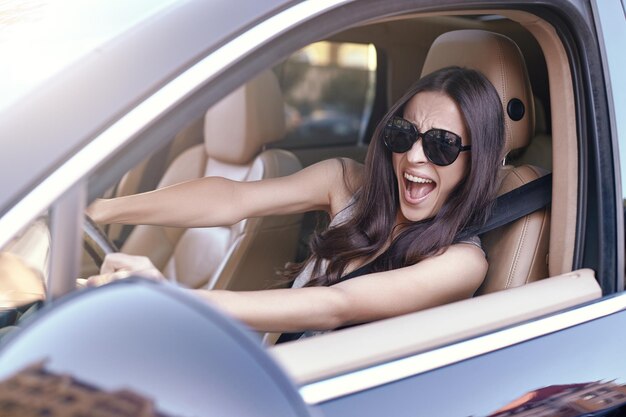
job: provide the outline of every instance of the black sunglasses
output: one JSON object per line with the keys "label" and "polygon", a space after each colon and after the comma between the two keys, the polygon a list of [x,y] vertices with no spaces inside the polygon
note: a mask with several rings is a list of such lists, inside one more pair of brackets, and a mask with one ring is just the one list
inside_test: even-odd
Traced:
{"label": "black sunglasses", "polygon": [[416,143],[419,138],[422,138],[422,144],[425,156],[432,163],[439,166],[446,166],[452,164],[457,158],[460,152],[470,150],[472,145],[463,146],[461,142],[461,137],[454,133],[442,129],[436,128],[431,129],[421,134],[412,123],[401,117],[395,116],[389,120],[383,130],[383,135],[384,143],[390,151],[397,153],[405,153]]}

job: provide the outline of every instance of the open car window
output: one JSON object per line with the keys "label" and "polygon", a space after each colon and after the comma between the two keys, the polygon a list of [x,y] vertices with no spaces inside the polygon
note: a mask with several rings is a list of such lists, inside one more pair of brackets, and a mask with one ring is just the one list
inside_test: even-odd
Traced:
{"label": "open car window", "polygon": [[[363,144],[363,126],[377,122],[373,108],[387,102],[389,97],[395,98],[416,79],[431,42],[440,34],[456,30],[480,28],[509,36],[518,45],[528,65],[530,80],[534,94],[533,112],[536,122],[530,145],[512,152],[507,161],[510,166],[532,165],[541,167],[541,172],[571,170],[577,156],[566,143],[576,138],[569,132],[553,132],[553,119],[566,120],[572,117],[571,108],[553,110],[554,88],[548,88],[549,73],[557,68],[563,56],[552,57],[552,62],[546,62],[546,49],[559,47],[551,38],[542,45],[523,18],[512,19],[505,16],[477,14],[439,17],[411,15],[401,19],[385,20],[351,28],[326,40],[312,43],[291,53],[287,58],[271,67],[282,91],[286,129],[283,140],[272,142],[269,148],[291,150],[303,166],[330,157],[343,156],[346,149],[363,158],[366,148]],[[109,175],[116,180],[106,188],[109,196],[141,191],[147,183],[151,189],[187,179],[182,173],[181,160],[199,162],[197,175],[221,175],[203,165],[202,158],[212,159],[211,155],[200,156],[210,140],[206,117],[202,111],[200,118],[195,114],[185,120],[185,127],[170,135],[167,143],[143,158],[126,174],[119,171]],[[215,247],[202,249],[201,237],[188,237],[196,232],[179,230],[151,229],[142,240],[135,236],[146,228],[119,227],[114,225],[103,225],[106,233],[124,250],[148,256],[166,273],[181,274],[190,258],[172,259],[184,251],[210,253]],[[550,255],[539,260],[541,272],[535,272],[535,278],[562,275],[572,269],[565,266],[571,249],[543,241],[544,245],[551,245]],[[315,215],[303,217],[295,260],[306,259],[308,242],[318,221]],[[564,194],[567,198],[564,203],[558,202],[552,206],[553,211],[571,212],[571,195],[576,183],[557,184],[557,195]],[[553,227],[556,231],[567,230],[569,235],[576,226],[559,215],[543,227]],[[553,149],[557,146],[568,148],[568,154],[556,166],[552,165]],[[380,73],[387,74],[389,81],[385,94],[375,91]],[[204,278],[196,281],[183,279],[178,282],[210,288],[214,280]],[[240,172],[239,178],[245,180],[246,164],[229,164],[229,172]],[[569,100],[571,86],[566,77],[556,77],[563,82],[563,102]],[[400,47],[390,40],[404,38],[407,32],[414,34]],[[346,140],[334,137],[333,130],[346,132]],[[226,262],[221,258],[207,261],[207,268],[212,268],[216,262]],[[252,253],[252,259],[259,260],[261,251]],[[387,58],[377,63],[378,55],[383,55]],[[163,237],[163,243],[155,244],[157,237]],[[349,118],[351,129],[344,129]],[[487,287],[481,293],[495,291]],[[419,38],[421,34],[427,34],[428,39]],[[316,115],[327,115],[317,121]],[[212,166],[224,163],[218,159]],[[185,169],[194,166],[187,162]],[[279,270],[283,265],[273,265]],[[178,149],[173,155],[170,149]]]}

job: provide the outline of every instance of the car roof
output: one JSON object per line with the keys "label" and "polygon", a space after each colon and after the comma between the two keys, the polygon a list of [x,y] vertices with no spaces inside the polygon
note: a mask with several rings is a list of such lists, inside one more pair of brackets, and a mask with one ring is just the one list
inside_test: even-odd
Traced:
{"label": "car roof", "polygon": [[15,0],[3,3],[0,9],[0,21],[4,21],[0,34],[0,52],[5,63],[9,62],[0,78],[1,90],[9,92],[0,102],[0,136],[2,143],[0,168],[0,216],[79,149],[118,118],[208,53],[256,23],[277,12],[293,1],[283,0],[262,1],[239,0],[234,14],[232,2],[224,0],[202,1],[154,0],[134,2],[132,7],[125,2],[119,3],[105,0],[58,2],[51,0],[33,0],[29,2]]}

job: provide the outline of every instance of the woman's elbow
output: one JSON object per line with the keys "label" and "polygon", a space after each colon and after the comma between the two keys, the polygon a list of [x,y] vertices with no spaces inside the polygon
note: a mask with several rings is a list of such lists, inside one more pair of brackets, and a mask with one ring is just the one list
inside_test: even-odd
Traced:
{"label": "woman's elbow", "polygon": [[318,330],[332,330],[351,323],[353,312],[348,294],[341,289],[331,287],[327,287],[326,289],[328,293],[325,297],[325,303],[326,307],[321,315],[321,319],[319,324],[321,328]]}
{"label": "woman's elbow", "polygon": [[467,267],[468,265],[467,271],[472,271],[468,273],[467,279],[468,285],[467,291],[468,293],[466,298],[472,297],[484,282],[487,275],[488,270],[489,266],[487,259],[483,256],[475,256],[472,260],[468,262]]}

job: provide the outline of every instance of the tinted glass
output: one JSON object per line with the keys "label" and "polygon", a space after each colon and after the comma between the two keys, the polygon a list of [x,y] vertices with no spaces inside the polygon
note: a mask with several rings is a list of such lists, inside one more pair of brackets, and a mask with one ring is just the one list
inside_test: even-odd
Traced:
{"label": "tinted glass", "polygon": [[278,146],[296,147],[316,145],[351,144],[357,143],[362,126],[370,109],[375,87],[376,53],[374,46],[370,44],[328,42],[324,41],[312,44],[298,51],[274,69],[279,78],[284,97],[288,131],[287,139]]}

